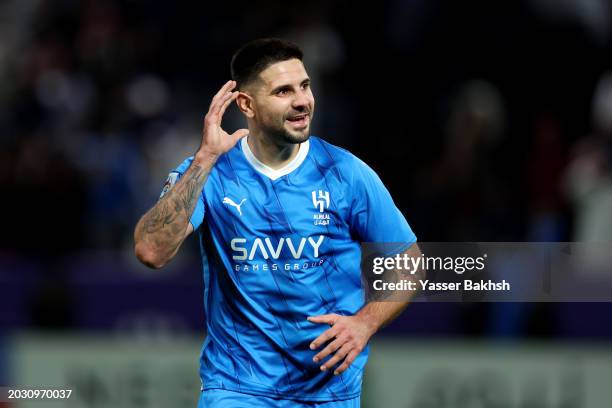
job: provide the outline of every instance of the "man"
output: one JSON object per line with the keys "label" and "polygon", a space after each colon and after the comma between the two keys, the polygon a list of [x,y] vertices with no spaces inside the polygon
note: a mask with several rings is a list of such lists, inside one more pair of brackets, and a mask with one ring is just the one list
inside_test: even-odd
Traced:
{"label": "man", "polygon": [[[372,302],[365,304],[360,272],[360,242],[404,242],[409,246],[417,240],[377,175],[358,158],[309,134],[315,103],[299,47],[281,40],[265,39],[248,43],[234,54],[231,65],[232,77],[213,98],[205,119],[201,145],[195,154],[170,173],[158,203],[142,217],[135,229],[136,256],[147,265],[158,269],[171,260],[186,237],[196,230],[200,237],[204,268],[204,300],[208,331],[201,355],[202,392],[199,406],[214,407],[300,406],[359,407],[362,374],[367,358],[367,344],[372,335],[406,306],[406,302]],[[248,128],[228,134],[220,127],[224,112],[233,100],[248,120]]]}

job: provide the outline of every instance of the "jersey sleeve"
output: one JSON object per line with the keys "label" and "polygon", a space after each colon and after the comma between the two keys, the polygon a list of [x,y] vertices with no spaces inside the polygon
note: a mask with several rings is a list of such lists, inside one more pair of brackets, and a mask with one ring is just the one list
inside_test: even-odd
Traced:
{"label": "jersey sleeve", "polygon": [[352,205],[350,224],[352,232],[363,242],[415,243],[417,239],[411,228],[403,215],[394,203],[390,194],[376,173],[362,161],[355,158],[352,174],[353,178],[351,183]]}
{"label": "jersey sleeve", "polygon": [[[160,199],[173,187],[187,170],[193,161],[193,157],[190,157],[170,172],[165,182],[160,195]],[[202,192],[199,197],[193,212],[190,218],[190,222],[195,230],[202,224],[204,218],[205,210],[203,196]]]}

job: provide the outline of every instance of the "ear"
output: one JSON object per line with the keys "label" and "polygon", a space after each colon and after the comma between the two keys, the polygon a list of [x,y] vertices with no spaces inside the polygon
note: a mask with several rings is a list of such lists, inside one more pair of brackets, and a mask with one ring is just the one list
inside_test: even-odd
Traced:
{"label": "ear", "polygon": [[236,103],[241,112],[243,112],[247,118],[253,118],[255,114],[253,107],[253,98],[245,92],[240,91],[236,98]]}

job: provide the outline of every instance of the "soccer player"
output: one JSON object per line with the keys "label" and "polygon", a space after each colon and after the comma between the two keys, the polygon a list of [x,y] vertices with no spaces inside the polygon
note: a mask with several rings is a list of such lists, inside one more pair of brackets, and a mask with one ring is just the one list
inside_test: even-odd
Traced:
{"label": "soccer player", "polygon": [[[207,318],[207,334],[200,357],[201,407],[280,407],[284,406],[359,407],[363,370],[368,356],[368,341],[379,328],[399,314],[408,301],[365,303],[360,270],[361,242],[401,242],[417,252],[416,237],[375,172],[349,152],[308,134],[316,104],[302,59],[302,51],[293,44],[277,39],[261,39],[248,43],[235,53],[231,62],[232,78],[215,94],[204,120],[201,147],[169,174],[158,203],[141,218],[135,229],[136,256],[146,265],[159,269],[172,259],[187,236],[196,231],[200,239],[203,263],[204,305]],[[248,128],[229,134],[220,127],[225,110],[234,101],[247,120]]]}

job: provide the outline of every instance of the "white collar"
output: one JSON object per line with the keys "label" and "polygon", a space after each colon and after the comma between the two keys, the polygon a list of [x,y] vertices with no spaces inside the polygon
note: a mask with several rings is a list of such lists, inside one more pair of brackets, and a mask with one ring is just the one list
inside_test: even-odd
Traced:
{"label": "white collar", "polygon": [[258,171],[273,180],[275,180],[290,173],[299,167],[305,159],[309,150],[309,139],[299,145],[299,149],[297,155],[285,166],[279,169],[273,169],[263,163],[255,157],[250,148],[247,141],[247,137],[244,137],[241,141],[242,150],[248,162]]}

